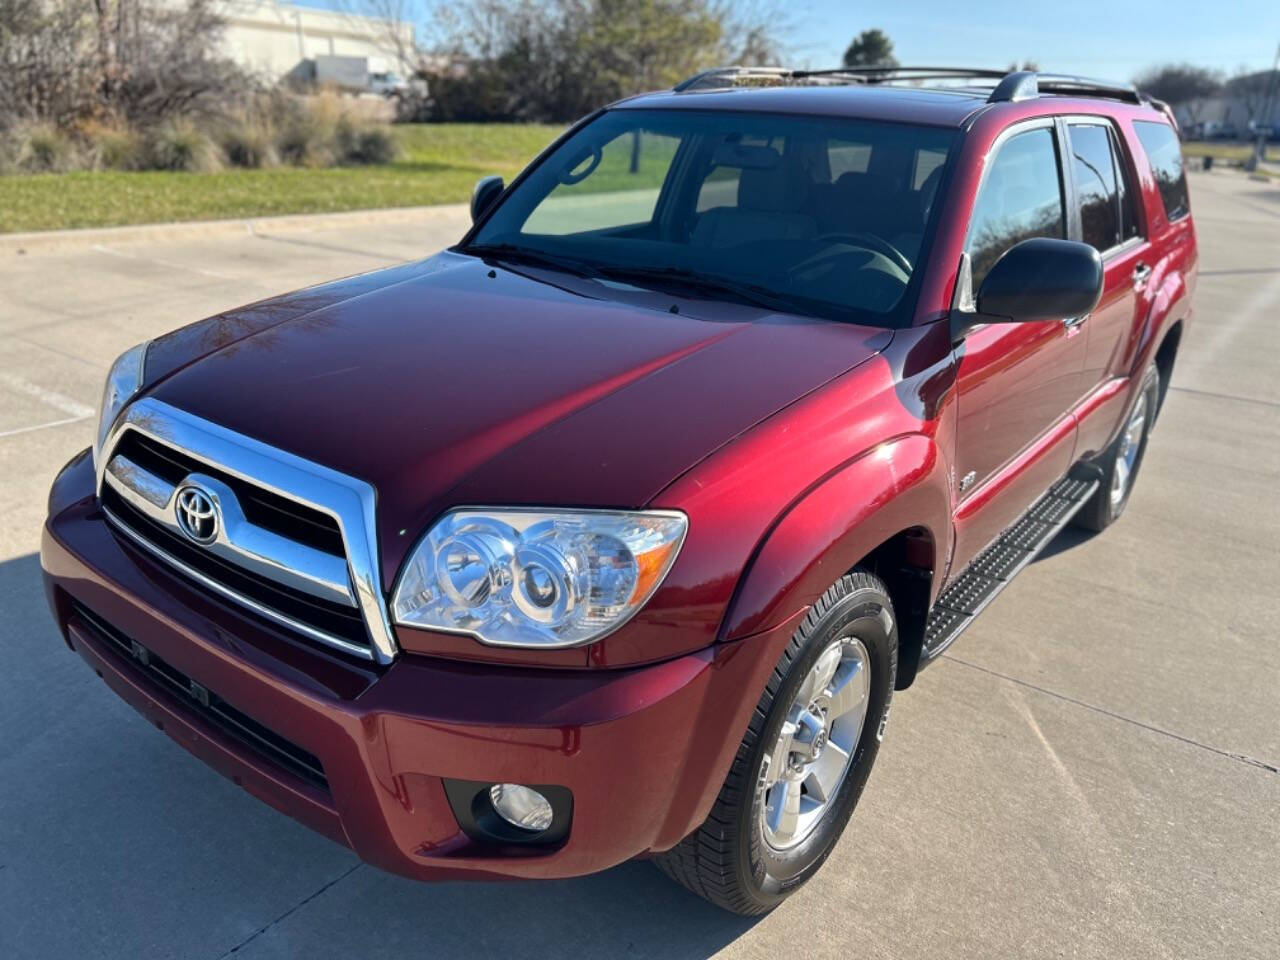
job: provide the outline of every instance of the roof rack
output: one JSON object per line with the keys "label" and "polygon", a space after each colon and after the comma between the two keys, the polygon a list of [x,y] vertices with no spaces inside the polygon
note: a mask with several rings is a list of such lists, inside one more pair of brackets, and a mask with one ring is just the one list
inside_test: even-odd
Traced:
{"label": "roof rack", "polygon": [[729,66],[705,70],[686,79],[673,88],[678,92],[702,89],[722,89],[727,87],[776,84],[783,85],[798,82],[819,82],[875,84],[887,82],[938,79],[1004,78],[1006,71],[947,67],[898,67],[874,66],[813,69],[798,69],[778,67],[757,67]]}
{"label": "roof rack", "polygon": [[1146,102],[1138,90],[1131,84],[1096,79],[1071,75],[1033,72],[1029,71],[1015,71],[1004,76],[988,98],[988,102],[1004,102],[1031,99],[1043,94],[1070,95],[1116,99],[1135,104]]}
{"label": "roof rack", "polygon": [[1102,97],[1136,104],[1146,102],[1134,85],[1071,75],[1025,71],[1010,71],[974,68],[924,66],[917,67],[879,66],[805,69],[731,66],[710,69],[691,76],[672,88],[677,92],[723,89],[741,86],[761,86],[815,83],[876,85],[934,80],[998,80],[988,97],[988,102],[1011,102],[1029,99],[1045,94]]}
{"label": "roof rack", "polygon": [[672,87],[675,92],[703,89],[722,89],[737,86],[772,81],[778,85],[784,84],[792,78],[793,71],[777,67],[754,67],[731,66],[708,69],[691,76]]}

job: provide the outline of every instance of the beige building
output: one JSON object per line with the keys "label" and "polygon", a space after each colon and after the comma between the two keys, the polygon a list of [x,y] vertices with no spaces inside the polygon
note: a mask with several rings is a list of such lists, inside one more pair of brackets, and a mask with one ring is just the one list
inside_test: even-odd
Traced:
{"label": "beige building", "polygon": [[[351,77],[351,69],[364,59],[366,74],[375,79],[391,75],[402,77],[408,72],[399,61],[398,50],[412,50],[413,26],[374,18],[266,0],[223,0],[222,11],[227,21],[223,42],[226,54],[246,70],[271,81],[324,79],[325,69],[336,69]],[[372,79],[365,85],[376,88],[382,80]],[[343,81],[339,85],[360,86]],[[317,62],[322,76],[317,78]]]}

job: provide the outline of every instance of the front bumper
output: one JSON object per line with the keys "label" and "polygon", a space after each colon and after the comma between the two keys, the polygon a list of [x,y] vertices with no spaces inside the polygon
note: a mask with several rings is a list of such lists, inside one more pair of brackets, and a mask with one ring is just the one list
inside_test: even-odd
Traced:
{"label": "front bumper", "polygon": [[[364,861],[418,879],[577,876],[675,845],[705,818],[727,773],[752,710],[793,625],[651,666],[618,670],[517,668],[404,655],[381,671],[310,646],[192,586],[113,534],[97,508],[87,456],[70,462],[54,485],[40,554],[50,605],[66,640],[114,691],[188,750],[268,804],[354,850]],[[445,780],[560,785],[572,793],[572,817],[567,836],[555,847],[497,845],[464,833],[446,795]],[[319,760],[324,778],[310,780],[215,721],[198,695],[183,691],[186,682]],[[183,683],[166,682],[137,658],[152,657]],[[147,652],[129,656],[129,637]]]}

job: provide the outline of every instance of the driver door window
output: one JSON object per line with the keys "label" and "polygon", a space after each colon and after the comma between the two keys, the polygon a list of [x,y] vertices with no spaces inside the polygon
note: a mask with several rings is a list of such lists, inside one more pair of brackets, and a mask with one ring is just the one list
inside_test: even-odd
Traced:
{"label": "driver door window", "polygon": [[1005,251],[1019,242],[1034,237],[1066,238],[1066,221],[1059,161],[1054,133],[1048,126],[1016,134],[1001,146],[981,187],[970,224],[966,248],[970,255],[974,294],[989,270]]}

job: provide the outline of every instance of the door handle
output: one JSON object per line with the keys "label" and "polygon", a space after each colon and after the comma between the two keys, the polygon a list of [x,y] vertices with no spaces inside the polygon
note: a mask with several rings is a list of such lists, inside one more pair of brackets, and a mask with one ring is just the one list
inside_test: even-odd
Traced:
{"label": "door handle", "polygon": [[1139,261],[1135,266],[1132,272],[1132,279],[1135,286],[1140,287],[1147,281],[1152,271],[1152,267],[1148,264]]}

